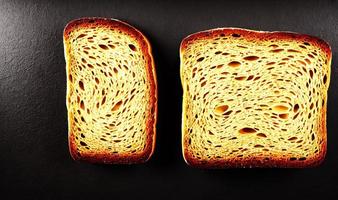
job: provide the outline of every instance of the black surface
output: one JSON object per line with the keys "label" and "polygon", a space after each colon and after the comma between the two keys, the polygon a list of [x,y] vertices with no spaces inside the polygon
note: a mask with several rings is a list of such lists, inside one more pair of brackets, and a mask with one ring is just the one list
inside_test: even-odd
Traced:
{"label": "black surface", "polygon": [[[33,199],[59,199],[64,198],[93,199],[129,199],[133,198],[166,199],[192,198],[197,199],[232,199],[236,197],[280,199],[295,198],[306,199],[333,199],[338,197],[338,125],[336,116],[338,92],[336,76],[337,72],[338,24],[338,1],[332,1],[252,1],[183,2],[171,3],[167,1],[98,1],[94,2],[80,1],[65,2],[57,1],[0,1],[0,183],[1,197],[5,199],[21,197]],[[201,170],[188,167],[182,159],[180,138],[182,91],[179,76],[179,46],[181,39],[193,32],[223,26],[240,27],[261,30],[288,30],[318,36],[331,43],[333,55],[332,69],[328,105],[328,150],[326,160],[320,167],[312,169],[249,169]],[[67,143],[67,119],[65,102],[66,86],[65,64],[63,51],[62,32],[67,22],[75,18],[86,16],[100,16],[117,18],[125,21],[140,29],[149,39],[152,44],[157,68],[159,101],[156,150],[151,160],[147,164],[128,166],[107,166],[73,162],[69,154]]]}

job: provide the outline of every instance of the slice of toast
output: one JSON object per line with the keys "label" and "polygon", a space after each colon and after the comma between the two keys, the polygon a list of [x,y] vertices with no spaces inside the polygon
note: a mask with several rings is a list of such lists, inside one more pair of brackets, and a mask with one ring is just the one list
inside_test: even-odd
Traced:
{"label": "slice of toast", "polygon": [[326,114],[327,94],[330,78],[331,51],[329,45],[322,40],[311,36],[287,32],[262,32],[233,28],[220,28],[197,33],[189,36],[182,41],[180,49],[181,67],[181,78],[183,89],[182,142],[184,159],[189,165],[202,168],[245,167],[289,167],[296,168],[316,166],[324,159],[326,152]]}
{"label": "slice of toast", "polygon": [[99,163],[124,164],[141,163],[147,161],[153,153],[155,142],[155,129],[157,110],[157,85],[153,59],[149,42],[143,34],[132,26],[118,20],[101,18],[82,18],[70,22],[64,29],[64,41],[67,77],[67,94],[66,101],[68,112],[68,136],[71,156],[76,160],[81,160]]}

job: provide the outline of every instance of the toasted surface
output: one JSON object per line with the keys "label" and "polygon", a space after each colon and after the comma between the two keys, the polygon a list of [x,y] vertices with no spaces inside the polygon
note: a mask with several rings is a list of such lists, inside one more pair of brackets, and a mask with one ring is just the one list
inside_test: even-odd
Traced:
{"label": "toasted surface", "polygon": [[75,160],[84,160],[90,162],[124,164],[140,163],[147,161],[153,153],[155,142],[155,130],[157,106],[156,77],[150,44],[143,34],[132,26],[118,20],[101,18],[84,18],[71,21],[64,29],[64,40],[67,76],[67,95],[66,99],[68,112],[68,132],[70,153]]}
{"label": "toasted surface", "polygon": [[326,151],[326,112],[327,92],[330,80],[331,49],[327,43],[315,37],[287,32],[262,32],[233,28],[215,29],[197,33],[189,36],[182,41],[180,50],[181,64],[181,79],[184,92],[183,97],[182,136],[183,155],[187,163],[193,166],[205,168],[240,167],[304,167],[317,165],[324,159]]}

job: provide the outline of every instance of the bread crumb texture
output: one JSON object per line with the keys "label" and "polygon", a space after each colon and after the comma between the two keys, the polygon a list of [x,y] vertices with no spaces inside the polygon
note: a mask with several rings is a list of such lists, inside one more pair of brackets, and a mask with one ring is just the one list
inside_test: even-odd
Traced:
{"label": "bread crumb texture", "polygon": [[67,69],[67,101],[69,128],[69,144],[72,157],[78,160],[86,160],[91,162],[110,163],[133,163],[144,162],[151,156],[154,146],[155,135],[156,101],[155,82],[153,61],[151,56],[149,43],[141,33],[131,26],[116,20],[97,18],[86,18],[70,22],[66,27],[64,33],[64,40]]}
{"label": "bread crumb texture", "polygon": [[305,35],[283,32],[260,32],[234,28],[236,29],[216,29],[197,33],[189,36],[182,41],[180,50],[181,64],[181,79],[184,92],[183,97],[183,117],[182,132],[183,152],[186,162],[193,166],[205,168],[244,167],[303,167],[316,166],[324,159],[326,151],[326,114],[327,94],[330,76],[331,50],[327,43],[317,38]]}

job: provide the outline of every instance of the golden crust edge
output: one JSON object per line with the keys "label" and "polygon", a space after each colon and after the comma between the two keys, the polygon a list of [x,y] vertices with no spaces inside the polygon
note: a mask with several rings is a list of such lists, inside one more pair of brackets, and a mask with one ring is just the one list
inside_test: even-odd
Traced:
{"label": "golden crust edge", "polygon": [[[84,18],[74,19],[67,24],[64,29],[63,34],[64,53],[66,64],[66,78],[67,84],[66,103],[68,118],[68,146],[71,157],[75,160],[80,160],[94,163],[115,164],[134,164],[147,162],[151,157],[153,155],[156,143],[157,106],[157,79],[154,59],[152,53],[152,48],[150,43],[146,36],[142,32],[125,22],[115,19],[111,19],[99,17],[86,17]],[[83,154],[80,157],[77,153],[74,135],[71,130],[73,122],[71,118],[72,114],[69,109],[68,101],[70,86],[68,79],[69,73],[71,66],[70,64],[71,56],[67,53],[70,48],[68,44],[68,34],[73,30],[75,26],[86,27],[90,20],[98,24],[108,26],[113,24],[117,24],[117,28],[127,33],[136,40],[140,44],[142,51],[148,59],[149,63],[147,70],[148,81],[150,82],[150,96],[149,107],[153,109],[148,112],[148,119],[146,127],[148,135],[151,135],[146,142],[148,148],[141,152],[135,155],[123,154],[118,156],[108,155],[108,153],[103,151],[99,152]]]}

